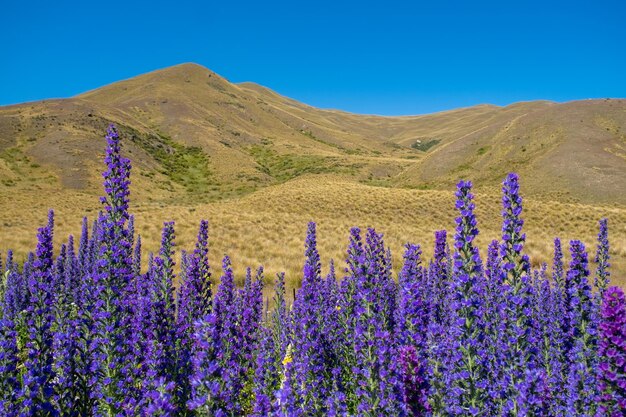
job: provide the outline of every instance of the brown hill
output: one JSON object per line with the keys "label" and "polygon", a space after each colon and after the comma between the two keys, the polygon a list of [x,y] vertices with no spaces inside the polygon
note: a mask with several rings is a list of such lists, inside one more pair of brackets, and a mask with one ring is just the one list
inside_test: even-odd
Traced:
{"label": "brown hill", "polygon": [[473,178],[478,185],[497,185],[506,172],[518,170],[524,179],[527,193],[566,196],[583,202],[626,203],[626,100],[592,100],[564,103],[537,102],[519,103],[505,107],[486,105],[415,117],[380,117],[317,109],[281,96],[263,87],[250,83],[235,85],[203,67],[193,64],[183,64],[123,81],[65,100],[51,100],[0,108],[0,149],[5,155],[2,171],[5,182],[21,180],[12,154],[20,153],[34,165],[41,165],[59,177],[64,188],[95,190],[98,186],[99,151],[102,147],[102,131],[108,122],[114,122],[134,139],[128,147],[140,175],[160,191],[153,198],[179,198],[181,192],[189,199],[209,200],[248,192],[307,173],[335,173],[349,176],[359,181],[395,187],[448,188],[462,177]]}

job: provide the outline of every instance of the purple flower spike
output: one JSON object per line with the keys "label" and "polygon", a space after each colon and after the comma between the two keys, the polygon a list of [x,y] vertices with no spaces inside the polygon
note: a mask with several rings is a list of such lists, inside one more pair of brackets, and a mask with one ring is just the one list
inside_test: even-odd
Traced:
{"label": "purple flower spike", "polygon": [[223,274],[215,298],[212,312],[196,323],[194,337],[194,345],[192,359],[193,372],[191,378],[192,394],[187,406],[201,415],[229,416],[234,415],[241,415],[242,405],[240,395],[245,385],[247,367],[244,360],[244,344],[245,336],[242,330],[242,304],[240,296],[234,285],[234,279],[230,259],[224,256],[223,265]]}
{"label": "purple flower spike", "polygon": [[513,292],[517,293],[520,285],[520,279],[523,273],[529,274],[530,266],[521,253],[525,239],[525,235],[522,231],[522,227],[524,223],[520,216],[522,212],[522,199],[519,193],[518,175],[514,173],[510,173],[504,181],[502,190],[503,194],[502,201],[503,209],[502,214],[503,218],[501,251],[502,263],[502,268],[507,276],[507,281],[512,288]]}
{"label": "purple flower spike", "polygon": [[32,272],[28,279],[28,287],[30,295],[30,299],[26,312],[26,320],[29,335],[27,345],[28,356],[24,364],[25,368],[23,397],[27,399],[24,404],[25,412],[29,415],[57,415],[53,403],[53,381],[55,377],[53,369],[53,338],[52,325],[54,321],[54,296],[52,283],[53,279],[53,235],[54,213],[50,209],[48,224],[45,228],[39,228],[37,249]]}
{"label": "purple flower spike", "polygon": [[487,399],[485,387],[483,383],[486,375],[484,347],[484,336],[483,332],[485,303],[484,298],[484,279],[482,275],[482,264],[478,251],[473,242],[478,233],[477,222],[474,212],[473,194],[471,192],[472,182],[461,181],[458,185],[456,206],[460,214],[456,219],[453,289],[452,311],[455,340],[450,348],[455,352],[451,362],[448,385],[450,390],[448,409],[454,412],[471,412],[472,407],[485,408]]}
{"label": "purple flower spike", "polygon": [[562,292],[564,289],[564,274],[563,255],[562,251],[561,242],[559,238],[554,238],[554,250],[553,273],[553,281],[556,288]]}
{"label": "purple flower spike", "polygon": [[[19,359],[19,352],[17,342],[17,334],[13,320],[7,317],[3,317],[0,311],[0,415],[11,417],[17,417],[19,414],[19,403],[18,401],[21,387],[18,369]],[[0,308],[2,308],[2,301],[0,298]]]}
{"label": "purple flower spike", "polygon": [[570,242],[570,248],[572,259],[565,279],[565,311],[568,325],[564,331],[564,353],[568,361],[565,368],[568,384],[568,412],[578,415],[594,415],[596,410],[597,387],[595,383],[597,368],[597,338],[599,313],[596,298],[592,296],[591,289],[588,280],[589,273],[588,266],[588,255],[582,242],[575,240]]}
{"label": "purple flower spike", "polygon": [[128,208],[130,161],[121,156],[120,138],[115,127],[111,125],[107,132],[107,146],[105,160],[108,169],[103,173],[105,196],[100,198],[105,208],[94,225],[94,232],[91,240],[93,247],[90,255],[93,265],[89,270],[93,282],[92,307],[91,316],[95,322],[94,329],[95,336],[91,346],[93,357],[93,374],[96,378],[93,397],[97,400],[96,413],[117,414],[130,407],[129,403],[135,403],[139,394],[136,389],[139,384],[134,381],[135,370],[139,367],[136,347],[138,334],[133,330],[133,301],[136,297],[132,287],[132,244],[127,223],[129,219]]}
{"label": "purple flower spike", "polygon": [[626,303],[623,291],[618,287],[609,287],[605,292],[602,308],[600,328],[598,378],[599,395],[598,399],[599,405],[598,411],[603,415],[610,416],[626,415]]}
{"label": "purple flower spike", "polygon": [[[386,415],[403,415],[402,385],[396,347],[390,327],[393,311],[390,307],[389,275],[386,266],[387,259],[381,235],[370,229],[367,235],[364,250],[356,259],[348,261],[353,264],[356,274],[353,278],[355,283],[354,308],[354,334],[349,336],[354,350],[354,365],[351,372],[355,381],[356,407],[356,414],[365,416]],[[359,242],[358,236],[353,236],[353,242]]]}
{"label": "purple flower spike", "polygon": [[203,220],[200,224],[196,246],[194,252],[186,256],[186,266],[178,296],[177,323],[176,327],[177,337],[179,341],[177,384],[179,395],[179,400],[181,407],[191,398],[191,386],[189,380],[192,371],[191,354],[192,356],[194,323],[208,315],[211,311],[212,298],[211,287],[211,274],[208,261],[208,222]]}
{"label": "purple flower spike", "polygon": [[331,363],[328,358],[329,354],[322,330],[324,315],[322,307],[322,297],[323,281],[321,277],[321,264],[316,242],[316,225],[312,221],[308,226],[305,244],[305,262],[303,273],[302,286],[294,302],[292,317],[294,326],[293,331],[292,355],[293,359],[292,363],[294,383],[291,387],[302,409],[317,413],[325,413],[327,399],[330,394]]}
{"label": "purple flower spike", "polygon": [[411,345],[400,348],[400,364],[402,375],[404,401],[409,412],[408,415],[415,417],[426,415],[430,410],[430,406],[428,402],[429,385],[426,376],[426,372],[415,348]]}
{"label": "purple flower spike", "polygon": [[598,236],[598,243],[595,261],[597,265],[595,281],[595,286],[598,290],[601,297],[603,296],[605,290],[609,284],[610,278],[610,266],[609,259],[610,261],[608,234],[608,221],[606,218],[599,221],[600,229]]}
{"label": "purple flower spike", "polygon": [[396,311],[397,335],[399,345],[410,345],[415,347],[422,362],[426,359],[427,342],[426,338],[431,314],[430,301],[426,296],[423,279],[423,269],[421,265],[421,250],[419,245],[407,244],[404,256],[404,264],[399,276],[399,304]]}
{"label": "purple flower spike", "polygon": [[154,275],[150,292],[151,307],[150,312],[150,328],[152,333],[150,342],[154,345],[152,349],[155,374],[152,379],[153,387],[162,378],[166,379],[168,384],[174,379],[178,370],[176,364],[176,342],[174,290],[173,282],[175,278],[174,271],[174,241],[175,237],[174,222],[166,222],[163,227],[160,254],[154,259]]}

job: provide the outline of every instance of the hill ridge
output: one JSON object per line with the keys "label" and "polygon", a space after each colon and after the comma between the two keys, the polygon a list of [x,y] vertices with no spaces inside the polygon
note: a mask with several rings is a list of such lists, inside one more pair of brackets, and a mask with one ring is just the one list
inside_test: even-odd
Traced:
{"label": "hill ridge", "polygon": [[[128,147],[146,184],[157,189],[161,198],[207,201],[241,195],[309,173],[334,174],[367,184],[404,188],[447,189],[462,177],[473,178],[478,186],[496,186],[507,171],[516,170],[526,178],[527,190],[534,195],[552,195],[552,183],[561,189],[560,198],[587,202],[626,203],[626,162],[626,99],[585,100],[557,103],[546,100],[514,103],[504,107],[486,104],[415,116],[360,115],[338,110],[315,108],[252,82],[234,84],[207,68],[195,63],[184,63],[132,77],[65,99],[55,99],[0,107],[0,151],[21,153],[30,165],[38,165],[60,181],[62,187],[96,192],[98,175],[91,167],[97,166],[97,155],[87,150],[100,148],[103,128],[112,121],[133,138]],[[5,163],[1,172],[11,181],[19,181],[29,169]],[[82,168],[68,167],[69,162]]]}

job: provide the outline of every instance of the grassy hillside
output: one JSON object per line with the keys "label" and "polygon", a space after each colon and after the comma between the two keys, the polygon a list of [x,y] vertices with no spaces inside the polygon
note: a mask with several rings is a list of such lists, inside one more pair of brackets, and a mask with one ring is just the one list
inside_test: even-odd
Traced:
{"label": "grassy hillside", "polygon": [[429,255],[434,229],[453,229],[453,185],[461,178],[472,179],[477,186],[482,245],[499,234],[499,184],[507,172],[518,171],[527,201],[528,251],[536,262],[548,261],[551,239],[557,234],[564,239],[579,237],[592,247],[599,217],[609,216],[615,268],[623,278],[626,265],[626,99],[590,100],[566,103],[530,102],[501,107],[485,105],[422,116],[385,117],[316,109],[252,83],[233,84],[208,69],[192,64],[185,64],[128,79],[72,98],[0,107],[0,252],[12,247],[22,256],[34,246],[36,227],[44,223],[47,207],[58,209],[58,234],[78,233],[81,215],[97,216],[106,125],[117,123],[124,141],[124,152],[133,160],[132,203],[148,248],[156,249],[161,221],[176,219],[181,246],[190,249],[200,217],[211,220],[213,265],[225,251],[232,255],[239,270],[262,263],[273,273],[285,269],[297,280],[306,222],[315,219],[319,226],[322,257],[342,260],[350,225],[376,226],[385,236],[399,262],[405,241],[420,242]]}

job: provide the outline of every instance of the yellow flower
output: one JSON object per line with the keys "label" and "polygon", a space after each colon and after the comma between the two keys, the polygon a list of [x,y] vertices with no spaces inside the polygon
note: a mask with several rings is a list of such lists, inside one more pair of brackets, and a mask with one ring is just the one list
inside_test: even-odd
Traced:
{"label": "yellow flower", "polygon": [[284,358],[282,362],[284,366],[291,362],[292,362],[292,348],[291,344],[289,344],[286,350],[286,353]]}
{"label": "yellow flower", "polygon": [[292,356],[289,354],[287,354],[283,360],[283,362],[282,362],[284,366],[291,362],[292,362]]}

